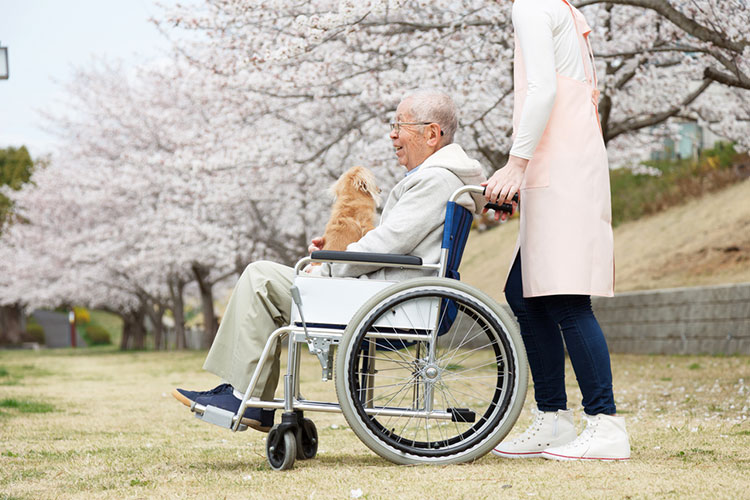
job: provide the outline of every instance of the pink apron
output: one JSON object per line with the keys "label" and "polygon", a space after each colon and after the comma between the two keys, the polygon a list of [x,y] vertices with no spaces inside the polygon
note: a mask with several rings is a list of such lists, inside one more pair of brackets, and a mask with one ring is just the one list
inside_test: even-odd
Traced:
{"label": "pink apron", "polygon": [[[552,112],[542,137],[528,165],[521,188],[520,234],[518,242],[520,246],[524,297],[566,294],[612,296],[614,284],[614,263],[608,159],[601,131],[597,108],[599,93],[588,36],[591,30],[582,14],[565,1],[570,9],[579,39],[587,82],[583,82],[557,74],[557,90]],[[514,82],[514,130],[518,127],[527,91],[526,73],[520,47],[516,39]]]}

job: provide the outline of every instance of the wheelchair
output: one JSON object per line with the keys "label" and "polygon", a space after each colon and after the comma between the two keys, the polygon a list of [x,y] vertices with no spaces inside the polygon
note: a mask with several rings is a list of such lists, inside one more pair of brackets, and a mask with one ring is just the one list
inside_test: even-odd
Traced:
{"label": "wheelchair", "polygon": [[[455,201],[464,193],[483,192],[480,186],[465,186],[455,191],[448,201],[439,264],[425,264],[416,256],[349,252],[317,251],[296,263],[292,293],[294,305],[290,324],[274,331],[269,338],[236,414],[215,407],[193,404],[192,411],[201,419],[235,431],[246,430],[240,419],[247,407],[284,409],[281,421],[270,430],[266,442],[267,461],[274,470],[290,469],[296,459],[312,459],[318,451],[318,434],[313,421],[303,416],[305,411],[340,412],[359,439],[379,456],[398,464],[448,464],[472,461],[488,453],[506,436],[516,421],[524,403],[528,373],[525,351],[515,321],[487,294],[458,280],[458,268],[474,216]],[[423,270],[434,275],[399,282],[314,276],[302,271],[310,262],[349,263]],[[268,401],[251,398],[262,368],[277,343],[287,339],[288,357],[283,399]],[[304,399],[299,387],[301,343],[320,360],[323,381],[334,380],[338,403]],[[487,208],[510,211],[510,206],[489,204]]]}

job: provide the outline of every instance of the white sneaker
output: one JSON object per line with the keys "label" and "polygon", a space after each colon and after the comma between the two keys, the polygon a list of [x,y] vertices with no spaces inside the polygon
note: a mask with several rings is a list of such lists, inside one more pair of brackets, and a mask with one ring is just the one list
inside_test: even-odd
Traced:
{"label": "white sneaker", "polygon": [[492,453],[497,456],[508,458],[532,458],[541,456],[542,451],[552,446],[560,446],[573,441],[576,437],[576,431],[573,422],[572,410],[560,410],[556,412],[543,412],[536,409],[532,409],[535,419],[529,428],[517,438],[509,442],[503,442],[493,449]]}
{"label": "white sneaker", "polygon": [[584,414],[587,425],[583,432],[573,441],[566,445],[548,448],[542,452],[542,458],[557,460],[626,460],[630,458],[630,446],[624,418],[602,414],[591,416]]}

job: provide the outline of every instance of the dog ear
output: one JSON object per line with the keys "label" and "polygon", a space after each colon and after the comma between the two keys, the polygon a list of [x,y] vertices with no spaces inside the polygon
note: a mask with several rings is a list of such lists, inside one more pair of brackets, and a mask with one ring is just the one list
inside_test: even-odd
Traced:
{"label": "dog ear", "polygon": [[376,208],[381,206],[381,191],[379,187],[375,186],[374,185],[375,191],[371,193],[371,195],[375,203]]}
{"label": "dog ear", "polygon": [[358,185],[358,189],[366,193],[372,197],[377,207],[379,207],[381,202],[380,190],[375,181],[374,173],[364,167],[359,167],[357,183]]}

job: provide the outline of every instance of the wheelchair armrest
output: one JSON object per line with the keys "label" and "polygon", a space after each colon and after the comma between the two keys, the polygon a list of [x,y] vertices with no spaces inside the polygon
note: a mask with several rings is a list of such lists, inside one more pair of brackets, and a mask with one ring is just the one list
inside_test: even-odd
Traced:
{"label": "wheelchair armrest", "polygon": [[348,262],[357,262],[383,264],[405,265],[418,266],[422,266],[422,259],[416,256],[397,254],[386,254],[362,252],[336,251],[331,251],[321,250],[313,252],[310,256],[313,260],[319,260],[331,262],[343,261]]}

